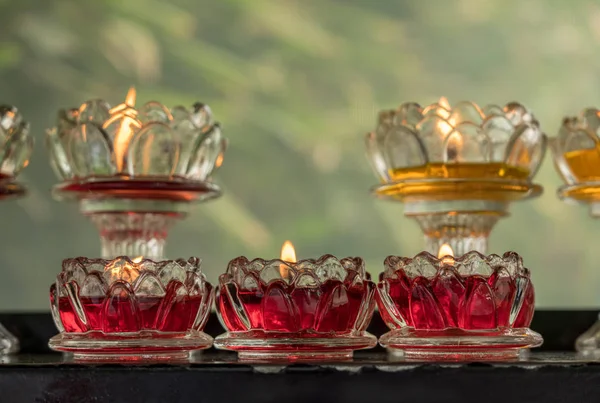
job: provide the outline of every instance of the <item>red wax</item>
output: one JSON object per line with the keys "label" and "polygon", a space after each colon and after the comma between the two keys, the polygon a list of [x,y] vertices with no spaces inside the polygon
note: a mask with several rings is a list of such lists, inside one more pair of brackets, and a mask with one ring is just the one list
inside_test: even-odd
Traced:
{"label": "red wax", "polygon": [[[221,286],[217,303],[217,307],[226,326],[231,331],[242,331],[254,329],[283,332],[326,332],[343,333],[353,329],[366,293],[368,288],[362,284],[351,286],[348,281],[344,282],[337,280],[328,280],[319,286],[302,288],[290,286],[282,281],[274,281],[266,285],[260,282],[254,290],[240,289],[237,284],[231,283]],[[241,306],[249,322],[250,328],[245,327],[236,308]]]}
{"label": "red wax", "polygon": [[142,330],[156,330],[170,332],[184,332],[191,329],[199,309],[202,298],[201,296],[183,296],[176,299],[164,297],[144,296],[138,297],[134,299],[114,297],[110,299],[103,297],[80,297],[81,307],[85,313],[86,325],[78,316],[68,297],[59,297],[59,312],[61,320],[66,332],[103,331],[107,333],[120,332],[136,332]]}
{"label": "red wax", "polygon": [[[443,269],[432,279],[418,276],[410,280],[402,270],[396,272],[397,278],[387,278],[385,282],[380,283],[377,298],[381,316],[390,327],[408,326],[423,330],[439,330],[447,328],[458,328],[467,330],[482,329],[493,329],[511,327],[528,327],[532,320],[534,308],[534,289],[530,281],[525,278],[518,279],[525,285],[522,306],[512,326],[510,326],[510,312],[516,296],[517,281],[502,269],[496,271],[488,278],[479,275],[461,276],[451,269]],[[382,298],[381,294],[387,295],[394,306],[390,310],[386,305],[386,298]]]}

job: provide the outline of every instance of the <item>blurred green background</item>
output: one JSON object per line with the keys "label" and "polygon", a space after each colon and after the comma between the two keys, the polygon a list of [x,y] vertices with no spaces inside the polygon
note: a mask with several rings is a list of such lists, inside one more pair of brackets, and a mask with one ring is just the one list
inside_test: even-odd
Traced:
{"label": "blurred green background", "polygon": [[[377,111],[411,100],[426,104],[446,95],[453,102],[468,99],[484,104],[518,100],[532,109],[549,135],[555,134],[562,116],[600,102],[600,6],[597,1],[527,0],[396,1],[318,0],[208,0],[99,0],[91,2],[76,0],[0,0],[0,101],[17,105],[31,124],[38,142],[30,164],[20,178],[31,187],[28,198],[2,204],[0,240],[0,310],[47,310],[48,289],[65,257],[99,255],[99,240],[94,226],[78,213],[77,205],[53,202],[49,192],[56,179],[49,168],[43,141],[44,129],[54,124],[57,108],[74,106],[98,96],[114,104],[122,101],[130,84],[137,86],[139,103],[154,99],[171,106],[202,101],[211,106],[231,145],[216,179],[226,194],[218,201],[195,206],[189,218],[173,227],[166,253],[171,257],[201,255],[209,279],[214,282],[229,260],[237,256],[277,258],[283,240],[292,239],[300,259],[328,254],[364,256],[371,274],[378,273],[387,254],[414,255],[424,243],[418,225],[402,216],[402,205],[373,200],[368,190],[376,181],[364,156],[363,135],[374,128]],[[537,179],[547,190],[541,198],[512,206],[512,216],[499,222],[492,236],[490,252],[519,251],[532,271],[540,307],[579,307],[600,306],[599,223],[588,217],[586,208],[565,205],[554,196],[560,181],[547,157]]]}

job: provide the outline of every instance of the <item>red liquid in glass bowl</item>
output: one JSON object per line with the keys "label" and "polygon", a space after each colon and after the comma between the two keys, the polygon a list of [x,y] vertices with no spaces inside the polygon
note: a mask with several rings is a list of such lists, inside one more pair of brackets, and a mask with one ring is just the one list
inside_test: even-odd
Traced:
{"label": "red liquid in glass bowl", "polygon": [[327,255],[316,261],[303,261],[296,263],[290,263],[279,260],[265,261],[258,259],[249,262],[244,256],[231,262],[227,272],[221,276],[217,293],[217,308],[222,323],[229,331],[236,332],[259,330],[267,332],[294,333],[304,337],[309,337],[321,334],[332,334],[364,331],[368,325],[374,309],[374,284],[365,270],[362,260],[349,258],[338,261],[335,257]]}
{"label": "red liquid in glass bowl", "polygon": [[90,259],[82,258],[68,259],[63,262],[63,269],[50,289],[50,302],[55,323],[61,333],[50,341],[50,346],[58,350],[93,355],[144,352],[158,352],[178,350],[187,351],[210,346],[211,339],[201,332],[208,318],[214,295],[212,287],[200,271],[200,259],[155,262],[147,259],[136,264],[124,256],[114,260]]}
{"label": "red liquid in glass bowl", "polygon": [[496,255],[484,256],[476,252],[470,252],[457,259],[446,257],[440,260],[425,252],[412,259],[393,256],[388,257],[385,262],[385,272],[381,274],[377,295],[377,301],[382,318],[391,329],[412,328],[416,330],[428,330],[459,329],[468,331],[473,330],[498,330],[514,328],[526,328],[530,325],[534,311],[534,289],[530,279],[529,271],[523,267],[520,257],[515,252],[508,252],[502,257]]}
{"label": "red liquid in glass bowl", "polygon": [[350,359],[353,350],[374,347],[377,339],[366,331],[375,307],[375,286],[364,269],[364,262],[359,258],[347,258],[339,260],[328,254],[317,260],[305,260],[294,263],[277,260],[265,261],[259,258],[249,262],[244,256],[231,261],[225,274],[221,275],[217,292],[217,312],[224,327],[230,331],[215,339],[215,347],[238,351],[240,359],[297,360]]}

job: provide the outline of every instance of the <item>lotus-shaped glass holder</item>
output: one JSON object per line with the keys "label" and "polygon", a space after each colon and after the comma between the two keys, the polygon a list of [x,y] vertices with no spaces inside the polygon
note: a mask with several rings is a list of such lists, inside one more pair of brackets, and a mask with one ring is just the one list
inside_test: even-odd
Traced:
{"label": "lotus-shaped glass holder", "polygon": [[63,260],[63,269],[50,289],[51,310],[55,324],[60,333],[49,340],[49,346],[55,350],[74,354],[76,360],[122,360],[126,361],[148,359],[170,360],[187,358],[190,351],[208,348],[212,345],[212,338],[202,332],[209,315],[214,297],[213,289],[201,272],[201,261],[197,258],[161,261],[142,260],[119,257],[113,260],[79,258]]}
{"label": "lotus-shaped glass holder", "polygon": [[58,200],[77,200],[83,213],[91,218],[99,229],[102,245],[102,258],[113,258],[120,255],[144,256],[156,259],[162,258],[168,230],[173,221],[186,215],[190,202],[204,201],[220,196],[220,188],[211,182],[210,176],[222,164],[227,142],[207,105],[197,103],[190,109],[180,106],[169,109],[157,102],[149,102],[139,108],[135,108],[135,90],[130,89],[125,102],[111,108],[104,100],[92,100],[84,103],[78,109],[60,110],[57,126],[47,131],[46,139],[52,167],[62,182],[55,187],[53,193]]}
{"label": "lotus-shaped glass holder", "polygon": [[215,338],[215,347],[237,351],[241,359],[266,360],[338,360],[351,358],[354,350],[376,346],[376,337],[366,332],[375,307],[375,286],[365,269],[363,260],[359,258],[345,258],[340,260],[330,255],[325,255],[316,260],[303,260],[293,263],[277,259],[268,261],[257,259],[250,261],[242,256],[231,261],[226,272],[220,276],[216,302],[219,319],[228,332]]}
{"label": "lotus-shaped glass holder", "polygon": [[[553,155],[555,167],[566,184],[557,190],[559,198],[568,202],[583,204],[589,206],[590,215],[595,218],[600,218],[600,140],[599,136],[600,124],[600,110],[593,108],[586,108],[577,116],[564,118],[558,134],[555,138],[550,139],[549,144]],[[576,340],[576,349],[585,355],[600,356],[600,320]]]}
{"label": "lotus-shaped glass holder", "polygon": [[377,129],[366,136],[367,155],[381,184],[373,188],[373,194],[379,197],[404,203],[405,215],[416,219],[424,232],[428,251],[437,255],[440,245],[449,244],[458,256],[474,249],[485,254],[490,231],[499,218],[506,215],[510,202],[538,195],[542,192],[541,186],[531,183],[545,154],[546,139],[533,115],[520,103],[510,103],[505,106],[489,105],[483,108],[472,102],[460,102],[451,107],[443,97],[439,102],[423,108],[415,103],[403,103],[397,110],[381,111]]}
{"label": "lotus-shaped glass holder", "polygon": [[523,267],[522,259],[515,252],[507,252],[501,257],[497,255],[484,256],[475,250],[455,259],[449,255],[439,259],[424,251],[413,258],[390,256],[384,261],[385,271],[381,274],[377,292],[377,301],[382,318],[392,330],[380,338],[381,345],[410,359],[489,360],[508,359],[517,357],[520,350],[541,345],[542,337],[528,328],[534,313],[534,290],[528,270]]}
{"label": "lotus-shaped glass holder", "polygon": [[[0,200],[4,200],[25,195],[26,190],[24,186],[16,182],[16,178],[20,171],[28,165],[34,142],[29,132],[29,125],[23,118],[21,114],[16,107],[8,105],[0,105]],[[0,324],[0,354],[5,354],[16,353],[19,349],[19,340],[12,335]]]}

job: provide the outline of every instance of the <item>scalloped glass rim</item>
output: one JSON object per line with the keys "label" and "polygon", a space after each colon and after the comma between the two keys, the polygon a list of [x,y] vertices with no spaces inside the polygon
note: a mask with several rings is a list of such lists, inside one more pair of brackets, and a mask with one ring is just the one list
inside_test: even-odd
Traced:
{"label": "scalloped glass rim", "polygon": [[[115,262],[124,260],[127,263],[135,267],[142,266],[144,270],[148,270],[146,263],[152,263],[151,267],[160,266],[170,263],[176,263],[181,267],[185,269],[189,265],[194,268],[194,271],[201,271],[202,259],[193,256],[186,259],[167,259],[155,260],[147,258],[142,258],[139,262],[134,262],[129,256],[118,256],[113,259],[95,258],[91,258],[80,256],[78,257],[62,259],[62,271],[69,271],[66,267],[68,264],[79,263],[86,269],[90,265],[103,264],[105,267]],[[182,263],[186,265],[182,267]]]}
{"label": "scalloped glass rim", "polygon": [[58,201],[67,200],[98,199],[105,198],[164,199],[184,202],[207,201],[220,197],[222,192],[219,186],[211,182],[192,180],[177,176],[168,177],[164,176],[154,177],[150,176],[132,178],[125,176],[109,176],[103,177],[95,176],[76,180],[61,182],[53,187],[52,194]]}
{"label": "scalloped glass rim", "polygon": [[480,194],[478,198],[489,200],[516,201],[536,197],[542,194],[543,186],[526,181],[520,181],[496,179],[456,178],[451,179],[426,178],[422,179],[409,179],[376,185],[371,188],[371,193],[378,198],[404,201],[415,200],[473,200],[473,190]]}
{"label": "scalloped glass rim", "polygon": [[[251,260],[244,256],[240,256],[230,261],[225,274],[229,274],[230,268],[233,266],[242,270],[244,274],[255,273],[259,274],[265,267],[274,264],[284,265],[294,270],[295,274],[313,271],[318,267],[323,265],[326,261],[333,258],[340,263],[346,272],[353,270],[364,276],[366,281],[370,279],[370,274],[366,272],[364,260],[360,257],[345,257],[340,259],[330,254],[326,254],[316,259],[304,259],[293,262],[285,261],[281,259],[275,259],[267,260],[260,258],[255,258]],[[344,267],[343,262],[351,262],[354,267]],[[255,268],[255,263],[259,263],[262,267],[259,269]],[[303,267],[306,265],[317,266],[315,267]]]}
{"label": "scalloped glass rim", "polygon": [[[492,271],[503,266],[514,280],[519,276],[530,277],[530,270],[523,266],[522,257],[515,252],[510,251],[506,252],[502,255],[492,254],[486,255],[476,251],[471,251],[461,256],[452,256],[448,255],[439,258],[428,252],[424,251],[412,257],[407,257],[396,255],[387,256],[384,261],[384,270],[381,274],[381,279],[390,279],[399,269],[404,271],[404,267],[410,264],[418,258],[427,260],[435,266],[436,272],[431,278],[432,278],[440,272],[449,268],[455,269],[456,266],[464,262],[468,263],[472,256],[476,256],[489,264]],[[517,267],[512,273],[507,266],[511,263],[517,261]],[[392,260],[402,261],[402,266],[395,268],[399,262],[392,262]],[[487,277],[480,274],[476,274],[485,277]],[[501,261],[505,265],[500,264]]]}

